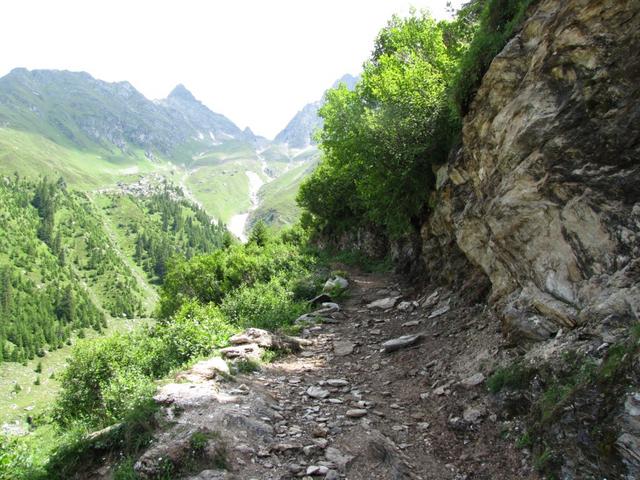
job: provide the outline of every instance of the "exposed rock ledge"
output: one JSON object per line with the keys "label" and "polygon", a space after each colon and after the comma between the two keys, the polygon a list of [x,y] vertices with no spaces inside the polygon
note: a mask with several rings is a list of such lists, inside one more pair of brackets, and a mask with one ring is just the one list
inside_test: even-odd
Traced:
{"label": "exposed rock ledge", "polygon": [[622,325],[638,319],[640,308],[640,93],[640,4],[636,1],[610,0],[540,1],[519,33],[493,61],[464,123],[462,148],[450,163],[438,172],[437,208],[422,231],[424,256],[427,261],[444,245],[455,243],[471,262],[480,267],[492,282],[492,301],[502,319],[505,332],[515,341],[539,341],[554,335],[558,330],[588,323]]}

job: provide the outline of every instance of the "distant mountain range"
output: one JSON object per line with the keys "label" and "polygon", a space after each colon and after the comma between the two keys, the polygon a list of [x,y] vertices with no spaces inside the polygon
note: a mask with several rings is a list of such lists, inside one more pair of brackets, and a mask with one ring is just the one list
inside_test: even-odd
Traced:
{"label": "distant mountain range", "polygon": [[147,155],[161,154],[181,163],[189,163],[189,158],[185,154],[232,139],[255,141],[253,134],[243,132],[225,116],[213,112],[201,103],[182,85],[178,85],[165,100],[150,101],[127,82],[110,83],[95,79],[86,73],[64,71],[15,69],[0,80],[0,125],[7,128],[36,133],[62,145],[83,149],[99,148],[126,153],[136,148],[144,150]]}
{"label": "distant mountain range", "polygon": [[[286,224],[294,221],[298,213],[294,198],[298,185],[317,163],[319,156],[311,135],[323,124],[317,114],[322,100],[307,104],[272,141],[256,135],[248,128],[242,130],[224,115],[212,111],[198,100],[184,85],[177,85],[166,99],[150,101],[128,82],[111,83],[96,79],[87,73],[55,70],[29,70],[18,67],[0,79],[0,173],[17,172],[32,178],[39,175],[62,176],[73,187],[92,190],[111,186],[118,182],[130,183],[149,173],[159,173],[180,186],[213,216],[226,222],[242,212],[253,211],[248,223],[255,222],[260,215],[274,224]],[[343,82],[352,89],[358,79],[346,74],[333,85]],[[259,192],[251,191],[261,182],[269,185]],[[259,200],[261,209],[255,203],[255,197]]]}

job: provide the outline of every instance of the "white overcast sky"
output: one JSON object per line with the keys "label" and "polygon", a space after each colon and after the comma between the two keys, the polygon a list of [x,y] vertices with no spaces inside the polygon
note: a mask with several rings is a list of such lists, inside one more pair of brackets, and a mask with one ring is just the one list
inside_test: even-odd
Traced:
{"label": "white overcast sky", "polygon": [[[0,77],[16,67],[86,71],[97,78],[109,81],[129,81],[148,98],[164,98],[177,83],[182,83],[198,98],[213,110],[227,116],[242,128],[249,125],[256,133],[272,138],[306,104],[319,98],[327,87],[345,73],[357,74],[364,60],[369,56],[377,33],[394,13],[406,14],[411,6],[428,9],[438,18],[446,17],[445,0],[102,0],[1,0],[0,5],[2,24],[0,31]],[[462,0],[453,0],[454,7]]]}

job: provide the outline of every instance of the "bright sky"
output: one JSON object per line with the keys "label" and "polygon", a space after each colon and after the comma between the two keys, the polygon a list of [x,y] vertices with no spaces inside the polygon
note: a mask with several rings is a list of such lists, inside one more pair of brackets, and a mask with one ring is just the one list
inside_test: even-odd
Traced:
{"label": "bright sky", "polygon": [[[305,104],[320,98],[324,90],[345,73],[357,74],[363,62],[370,54],[376,34],[393,13],[407,14],[410,4],[419,9],[428,8],[436,18],[446,18],[446,0],[128,0],[1,0],[0,11],[3,25],[0,29],[0,77],[16,67],[86,71],[97,78],[109,81],[128,80],[148,98],[164,98],[177,83],[182,83],[199,99],[213,110],[227,116],[241,127],[250,126],[254,132],[272,138]],[[453,0],[453,6],[459,5],[462,0]]]}

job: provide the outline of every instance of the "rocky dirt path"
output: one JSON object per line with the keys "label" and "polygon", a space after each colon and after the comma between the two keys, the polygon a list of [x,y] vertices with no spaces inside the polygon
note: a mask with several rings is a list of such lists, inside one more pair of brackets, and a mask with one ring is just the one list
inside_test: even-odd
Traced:
{"label": "rocky dirt path", "polygon": [[[489,313],[480,305],[467,305],[462,291],[457,296],[443,289],[417,292],[393,282],[393,277],[351,272],[348,298],[341,303],[340,311],[327,314],[323,322],[305,329],[306,344],[299,353],[288,355],[254,373],[235,376],[232,380],[222,381],[215,372],[226,368],[219,358],[204,362],[182,376],[182,382],[166,386],[157,397],[164,406],[168,429],[157,435],[157,442],[136,464],[137,471],[151,478],[157,473],[159,457],[188,468],[174,478],[207,479],[287,479],[291,478],[362,479],[537,479],[528,465],[527,453],[513,447],[519,433],[518,426],[503,418],[487,393],[484,380],[495,360],[504,354],[501,337]],[[202,455],[195,461],[193,435],[208,439]],[[401,337],[400,341],[383,346],[387,341]]]}

